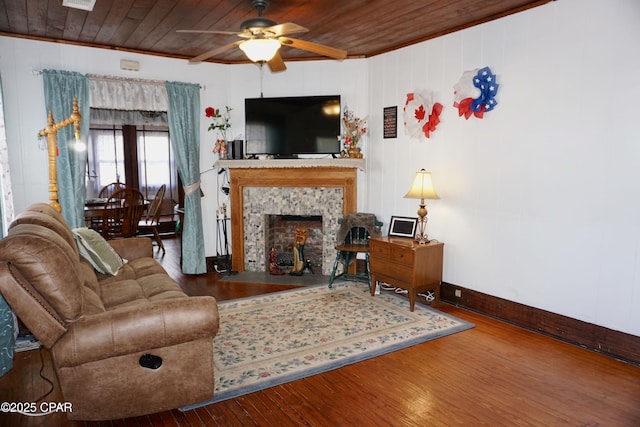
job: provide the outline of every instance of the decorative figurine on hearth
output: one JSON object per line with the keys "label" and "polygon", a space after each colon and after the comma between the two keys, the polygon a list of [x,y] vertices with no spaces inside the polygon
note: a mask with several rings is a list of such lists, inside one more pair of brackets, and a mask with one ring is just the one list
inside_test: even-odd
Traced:
{"label": "decorative figurine on hearth", "polygon": [[277,258],[278,256],[276,251],[274,247],[272,247],[270,253],[269,269],[269,273],[272,275],[283,275],[284,273],[280,268],[277,263]]}
{"label": "decorative figurine on hearth", "polygon": [[293,264],[294,262],[293,268],[289,274],[298,276],[302,275],[305,267],[304,255],[303,252],[307,237],[307,229],[303,228],[296,228],[296,233],[294,237],[293,250]]}

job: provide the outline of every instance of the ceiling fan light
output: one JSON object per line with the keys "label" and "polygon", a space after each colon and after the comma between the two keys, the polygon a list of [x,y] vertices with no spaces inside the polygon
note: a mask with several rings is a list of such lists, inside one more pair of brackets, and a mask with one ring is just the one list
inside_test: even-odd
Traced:
{"label": "ceiling fan light", "polygon": [[273,39],[251,39],[241,43],[239,47],[246,55],[251,60],[255,62],[266,62],[270,60],[274,57],[280,46],[280,41]]}

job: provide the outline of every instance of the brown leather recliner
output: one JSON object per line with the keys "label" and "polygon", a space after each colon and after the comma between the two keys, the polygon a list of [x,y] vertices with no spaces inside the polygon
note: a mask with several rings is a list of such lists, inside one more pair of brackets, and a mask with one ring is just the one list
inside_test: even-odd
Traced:
{"label": "brown leather recliner", "polygon": [[99,274],[80,256],[71,231],[61,215],[46,203],[31,206],[12,223],[8,236],[0,240],[0,291],[15,313],[43,345],[50,349],[65,402],[71,402],[73,411],[67,417],[76,420],[104,420],[135,416],[162,411],[211,399],[213,395],[213,338],[218,331],[219,319],[216,300],[211,297],[188,297],[155,260],[151,240],[147,238],[123,239],[109,242],[127,262],[115,276]]}

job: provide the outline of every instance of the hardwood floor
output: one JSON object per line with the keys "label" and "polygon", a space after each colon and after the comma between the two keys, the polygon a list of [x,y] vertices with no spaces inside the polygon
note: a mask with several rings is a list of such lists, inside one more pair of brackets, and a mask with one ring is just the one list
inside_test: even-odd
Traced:
{"label": "hardwood floor", "polygon": [[[62,413],[43,417],[28,417],[16,414],[0,414],[0,425],[7,426],[252,426],[561,426],[640,426],[640,368],[509,324],[446,304],[441,304],[438,309],[476,324],[473,329],[328,372],[183,413],[175,410],[143,417],[99,423],[68,422]],[[167,270],[190,295],[214,295],[219,301],[286,289],[294,286],[246,283],[218,280],[215,274],[192,276],[180,274],[176,240],[166,240],[167,253],[161,261]],[[17,354],[14,369],[0,379],[0,401],[30,402],[48,391],[49,386],[40,376],[40,352],[31,351]],[[45,377],[54,380],[55,390],[44,401],[64,401],[56,382],[48,352],[43,350]]]}

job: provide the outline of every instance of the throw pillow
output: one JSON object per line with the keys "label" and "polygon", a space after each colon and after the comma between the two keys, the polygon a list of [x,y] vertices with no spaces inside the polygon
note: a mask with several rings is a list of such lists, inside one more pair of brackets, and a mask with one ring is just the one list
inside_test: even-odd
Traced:
{"label": "throw pillow", "polygon": [[87,260],[96,270],[104,274],[108,274],[115,275],[124,264],[125,261],[101,235],[94,230],[84,227],[80,228],[76,228],[72,230],[75,239],[81,256]]}

